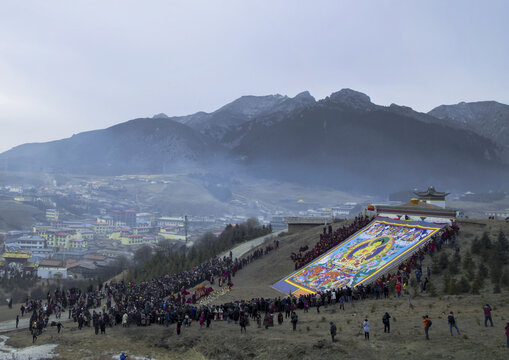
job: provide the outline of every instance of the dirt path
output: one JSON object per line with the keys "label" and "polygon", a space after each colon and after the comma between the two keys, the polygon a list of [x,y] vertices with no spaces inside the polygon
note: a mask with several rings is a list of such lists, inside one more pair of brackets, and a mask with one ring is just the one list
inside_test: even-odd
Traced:
{"label": "dirt path", "polygon": [[[276,232],[251,240],[240,245],[232,249],[231,248],[233,258],[239,258],[251,250],[264,243],[268,239],[272,237],[276,238],[281,233],[287,230],[282,230],[277,232]],[[230,251],[229,250],[220,255],[221,257],[228,256]]]}
{"label": "dirt path", "polygon": [[59,345],[55,344],[48,344],[31,346],[21,349],[15,348],[5,344],[8,339],[8,336],[0,336],[0,360],[7,359],[25,360],[42,358],[49,359],[54,357],[54,349]]}

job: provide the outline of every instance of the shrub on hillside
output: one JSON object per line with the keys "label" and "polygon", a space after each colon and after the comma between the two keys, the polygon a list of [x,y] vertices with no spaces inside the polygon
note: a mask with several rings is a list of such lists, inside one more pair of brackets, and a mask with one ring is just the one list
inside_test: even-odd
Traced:
{"label": "shrub on hillside", "polygon": [[442,270],[439,264],[439,257],[434,257],[432,263],[431,268],[432,274],[439,275],[442,271]]}
{"label": "shrub on hillside", "polygon": [[469,252],[467,252],[463,261],[463,268],[466,272],[467,276],[472,280],[475,274],[475,262],[473,261],[472,254]]}
{"label": "shrub on hillside", "polygon": [[427,289],[428,292],[430,296],[435,297],[437,296],[437,293],[436,288],[433,283],[434,282],[429,282]]}
{"label": "shrub on hillside", "polygon": [[494,247],[494,257],[502,264],[507,264],[509,260],[509,243],[505,236],[505,234],[501,231],[498,236],[497,240]]}
{"label": "shrub on hillside", "polygon": [[476,254],[474,255],[479,255],[481,250],[481,243],[479,238],[477,236],[472,242],[471,249],[471,253]]}
{"label": "shrub on hillside", "polygon": [[457,295],[470,292],[471,290],[470,282],[463,275],[458,282],[454,277],[449,277],[447,274],[444,278],[443,288],[443,292],[452,295]]}
{"label": "shrub on hillside", "polygon": [[482,263],[480,263],[478,269],[478,276],[482,277],[483,278],[487,277],[489,273],[487,267]]}
{"label": "shrub on hillside", "polygon": [[500,282],[502,275],[502,268],[503,264],[499,262],[499,260],[494,259],[490,264],[490,277],[493,284],[497,284]]}
{"label": "shrub on hillside", "polygon": [[448,267],[449,263],[449,259],[447,253],[443,252],[440,254],[439,261],[439,265],[442,270],[446,269]]}
{"label": "shrub on hillside", "polygon": [[492,253],[492,245],[491,240],[487,232],[485,232],[481,238],[480,242],[481,246],[481,249],[479,253],[483,261],[487,262],[490,260]]}
{"label": "shrub on hillside", "polygon": [[471,293],[474,294],[479,294],[482,287],[482,285],[479,281],[477,277],[472,281],[471,289]]}
{"label": "shrub on hillside", "polygon": [[449,264],[449,260],[448,255],[444,252],[443,252],[438,256],[433,258],[432,267],[431,267],[433,275],[434,274],[441,274],[443,270],[447,269],[447,268]]}
{"label": "shrub on hillside", "polygon": [[449,271],[451,275],[455,275],[459,272],[461,263],[461,258],[458,252],[455,252],[453,256],[451,261],[449,262],[448,271]]}
{"label": "shrub on hillside", "polygon": [[500,281],[501,285],[505,287],[509,287],[509,271],[506,269],[502,274]]}
{"label": "shrub on hillside", "polygon": [[488,233],[486,232],[484,232],[480,240],[481,248],[483,250],[488,250],[492,248],[492,245],[491,240]]}
{"label": "shrub on hillside", "polygon": [[497,294],[502,292],[501,291],[501,290],[499,282],[498,284],[497,282],[494,286],[493,293]]}
{"label": "shrub on hillside", "polygon": [[457,285],[459,293],[466,293],[470,292],[471,288],[469,281],[468,281],[463,275]]}
{"label": "shrub on hillside", "polygon": [[444,274],[443,280],[442,291],[444,294],[448,294],[450,291],[451,278],[447,273],[445,276]]}
{"label": "shrub on hillside", "polygon": [[447,293],[451,295],[457,295],[460,293],[460,289],[456,280],[456,279],[451,277],[449,281],[448,290],[448,292]]}

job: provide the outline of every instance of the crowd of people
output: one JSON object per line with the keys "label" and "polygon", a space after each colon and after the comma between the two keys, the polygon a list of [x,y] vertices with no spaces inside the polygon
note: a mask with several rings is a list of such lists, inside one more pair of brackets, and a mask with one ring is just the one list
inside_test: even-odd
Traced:
{"label": "crowd of people", "polygon": [[313,249],[309,250],[307,246],[301,247],[298,253],[292,253],[291,257],[295,264],[295,270],[299,269],[326,252],[344,241],[352,235],[363,228],[373,220],[373,217],[358,215],[352,222],[347,225],[340,227],[333,231],[331,224],[323,228],[323,232],[320,236],[319,240],[315,245]]}
{"label": "crowd of people", "polygon": [[[196,293],[192,295],[186,290],[206,281],[221,287],[232,287],[236,272],[254,261],[279,248],[279,243],[276,239],[272,244],[257,249],[241,259],[233,259],[232,255],[212,259],[189,270],[139,283],[119,281],[109,283],[96,289],[91,287],[83,291],[79,289],[57,290],[52,294],[48,293],[45,300],[31,300],[22,306],[21,313],[31,313],[30,330],[35,339],[48,324],[58,326],[58,332],[63,325],[59,322],[49,322],[49,315],[54,313],[60,315],[67,308],[69,312],[68,319],[72,318],[79,329],[94,328],[96,334],[106,334],[106,328],[119,325],[124,327],[137,326],[175,326],[178,336],[188,327],[210,328],[215,321],[239,324],[241,333],[247,333],[247,325],[254,324],[267,329],[274,326],[274,318],[280,326],[287,321],[295,331],[299,322],[298,311],[308,312],[311,308],[320,314],[320,308],[339,304],[339,309],[344,310],[345,304],[358,302],[367,299],[381,299],[391,295],[404,296],[407,291],[407,285],[412,274],[419,280],[423,274],[422,265],[425,256],[431,256],[445,244],[453,246],[459,228],[454,224],[433,237],[427,244],[398,266],[394,273],[386,274],[370,284],[334,289],[297,297],[291,294],[285,297],[269,298],[262,297],[219,304],[200,303]],[[356,219],[355,226],[344,227],[335,232],[337,241],[347,234],[367,223],[372,219],[361,217]],[[453,328],[461,334],[452,311],[447,318],[452,336]],[[429,330],[432,323],[427,315],[423,319],[426,338],[429,338]],[[383,318],[384,330],[390,333],[390,315],[386,312]],[[362,324],[365,334],[365,339],[369,340],[370,324],[367,317]],[[335,323],[330,322],[330,331],[333,342],[337,331]],[[491,322],[491,308],[484,308],[486,323]],[[320,240],[331,239],[332,230],[322,235]]]}
{"label": "crowd of people", "polygon": [[[209,295],[213,287],[200,287],[206,291],[197,291],[192,294],[186,290],[208,281],[212,285],[216,283],[220,287],[233,287],[232,280],[238,271],[250,263],[279,248],[279,239],[254,250],[244,257],[233,259],[232,253],[221,258],[215,257],[189,270],[138,283],[132,282],[112,282],[94,289],[93,285],[84,290],[73,288],[66,290],[57,289],[54,293],[48,292],[45,299],[28,299],[20,308],[21,316],[30,315],[29,329],[35,341],[45,328],[53,324],[49,321],[51,315],[55,314],[56,319],[60,319],[62,313],[68,309],[68,319],[72,319],[80,330],[92,326],[97,334],[105,334],[107,327],[121,324],[125,327],[132,325],[147,326],[155,324],[169,325],[180,321],[188,325],[193,321],[206,322],[209,326],[212,319],[217,320],[223,318],[223,314],[218,312],[219,308],[214,309],[201,307],[197,304],[200,297]],[[63,326],[59,321],[54,324],[59,330]]]}

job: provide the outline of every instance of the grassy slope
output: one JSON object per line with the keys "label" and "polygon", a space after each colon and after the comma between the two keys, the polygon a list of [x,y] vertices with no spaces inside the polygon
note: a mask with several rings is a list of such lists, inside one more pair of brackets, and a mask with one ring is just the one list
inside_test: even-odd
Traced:
{"label": "grassy slope", "polygon": [[[328,359],[348,357],[358,359],[391,359],[410,358],[431,359],[505,359],[508,353],[505,344],[504,325],[509,319],[509,293],[506,288],[502,294],[492,294],[492,287],[488,281],[481,295],[443,296],[432,298],[425,294],[416,298],[405,297],[401,299],[369,300],[347,305],[344,312],[335,307],[323,308],[319,316],[313,308],[307,314],[299,312],[298,332],[292,332],[289,322],[266,330],[253,324],[249,326],[247,335],[241,335],[238,325],[214,322],[211,329],[200,330],[196,324],[183,330],[183,334],[177,338],[174,326],[167,328],[153,326],[149,328],[109,329],[106,337],[95,336],[90,328],[81,332],[71,325],[59,336],[53,327],[41,336],[38,343],[58,343],[57,352],[65,359],[72,359],[75,351],[79,349],[82,358],[99,359],[110,358],[124,349],[137,356],[149,355],[158,359],[176,358],[187,359],[241,359],[245,358],[268,359]],[[321,229],[317,228],[302,233],[281,238],[281,248],[241,270],[233,280],[235,284],[232,291],[216,301],[220,302],[262,296],[280,296],[269,286],[291,272],[294,267],[288,255],[304,244],[314,244]],[[460,224],[462,231],[459,240],[462,254],[472,239],[487,230],[495,237],[501,228],[509,235],[509,223],[484,221],[473,224]],[[9,344],[22,347],[30,345],[31,339],[26,331],[9,333]],[[451,310],[455,312],[462,337],[450,337],[446,315]],[[482,305],[488,301],[493,308],[494,328],[483,326]],[[425,342],[421,319],[422,314],[429,314],[433,321],[433,326],[430,331],[431,341]],[[360,334],[360,326],[365,316],[371,320],[371,342],[365,342]],[[330,319],[338,326],[339,341],[331,345],[328,332]],[[381,319],[386,310],[392,315],[391,334],[384,334]],[[441,278],[433,275],[432,280],[437,288],[441,289]]]}

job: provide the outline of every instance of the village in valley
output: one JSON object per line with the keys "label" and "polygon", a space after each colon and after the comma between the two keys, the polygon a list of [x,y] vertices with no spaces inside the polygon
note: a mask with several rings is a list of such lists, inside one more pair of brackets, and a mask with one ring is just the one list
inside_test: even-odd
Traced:
{"label": "village in valley", "polygon": [[318,204],[308,204],[295,198],[296,208],[284,211],[280,209],[273,211],[263,208],[253,209],[251,203],[233,199],[232,203],[242,210],[237,212],[244,215],[218,215],[168,214],[155,210],[140,198],[132,199],[125,195],[124,185],[127,181],[153,185],[158,183],[164,185],[167,180],[141,176],[131,176],[112,179],[100,179],[76,181],[59,184],[53,181],[43,186],[20,184],[7,184],[0,186],[0,201],[6,206],[10,204],[34,207],[39,212],[31,217],[33,224],[18,228],[4,223],[4,229],[0,233],[2,277],[8,276],[37,277],[43,279],[105,279],[113,273],[119,273],[136,264],[135,252],[142,247],[154,248],[161,240],[176,245],[189,247],[207,231],[218,235],[227,225],[245,222],[253,213],[261,225],[270,225],[274,231],[286,229],[285,216],[305,216],[313,218],[351,216],[361,209],[360,203],[350,202],[330,208],[307,208]]}

